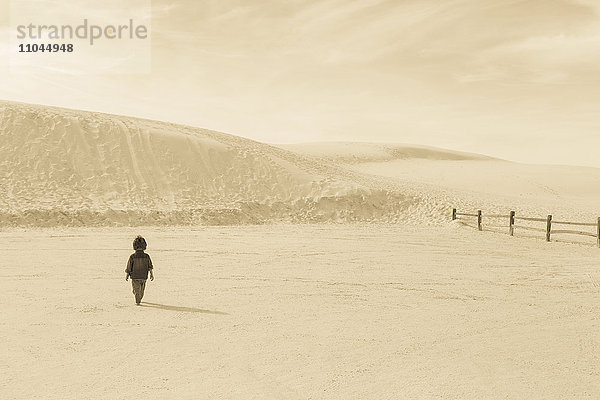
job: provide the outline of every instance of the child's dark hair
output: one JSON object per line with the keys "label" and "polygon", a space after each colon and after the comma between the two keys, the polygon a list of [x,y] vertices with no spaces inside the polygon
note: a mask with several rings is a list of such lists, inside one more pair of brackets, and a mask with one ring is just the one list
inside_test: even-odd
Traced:
{"label": "child's dark hair", "polygon": [[133,244],[133,249],[136,250],[144,250],[147,248],[147,244],[145,239],[141,236],[139,235],[134,239]]}

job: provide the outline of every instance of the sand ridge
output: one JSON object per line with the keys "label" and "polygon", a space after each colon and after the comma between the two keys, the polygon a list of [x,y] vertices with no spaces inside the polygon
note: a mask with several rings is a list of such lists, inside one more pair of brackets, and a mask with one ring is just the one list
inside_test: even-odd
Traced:
{"label": "sand ridge", "polygon": [[600,194],[600,169],[519,164],[480,155],[416,145],[371,143],[319,143],[276,146],[206,129],[129,117],[10,102],[0,102],[0,218],[0,227],[38,226],[209,225],[226,225],[280,223],[314,223],[379,222],[413,224],[438,224],[447,222],[451,208],[467,211],[482,209],[486,213],[507,213],[512,209],[521,215],[541,217],[551,214],[562,219],[593,222],[600,214],[595,202]]}
{"label": "sand ridge", "polygon": [[[146,224],[239,224],[281,221],[290,222],[322,222],[426,220],[433,215],[417,215],[406,211],[417,206],[430,207],[430,203],[386,180],[369,176],[314,157],[298,154],[273,146],[234,136],[208,130],[142,119],[24,104],[4,102],[0,104],[0,183],[5,189],[0,196],[1,207],[0,224],[4,226],[41,225],[45,226],[66,225],[86,226],[141,223]],[[444,207],[440,206],[434,214],[439,220]]]}

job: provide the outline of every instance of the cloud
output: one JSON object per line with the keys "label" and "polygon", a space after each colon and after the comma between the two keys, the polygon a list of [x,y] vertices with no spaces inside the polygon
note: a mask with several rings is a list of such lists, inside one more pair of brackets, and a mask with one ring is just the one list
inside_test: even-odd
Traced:
{"label": "cloud", "polygon": [[588,30],[571,34],[559,34],[548,36],[540,36],[525,38],[521,40],[497,46],[483,51],[473,58],[470,66],[471,72],[459,76],[459,80],[466,82],[489,80],[514,81],[526,81],[538,83],[563,83],[571,81],[575,83],[589,79],[589,75],[597,71],[597,67],[600,63],[600,35],[597,30]]}
{"label": "cloud", "polygon": [[597,30],[588,34],[567,35],[563,34],[528,38],[518,42],[496,48],[492,50],[497,55],[503,55],[508,56],[515,55],[528,58],[531,62],[548,63],[552,64],[569,65],[592,62],[597,64],[600,59],[600,35]]}

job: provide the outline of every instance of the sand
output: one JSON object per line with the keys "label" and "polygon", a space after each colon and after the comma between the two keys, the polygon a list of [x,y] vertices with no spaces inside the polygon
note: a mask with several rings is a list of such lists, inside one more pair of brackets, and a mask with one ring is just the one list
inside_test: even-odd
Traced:
{"label": "sand", "polygon": [[[2,354],[0,394],[3,399],[349,399],[442,398],[446,399],[597,398],[600,394],[599,327],[600,281],[596,248],[477,232],[452,224],[440,228],[362,225],[292,225],[175,229],[75,229],[1,232],[0,237],[0,281]],[[123,272],[131,236],[141,231],[147,236],[157,279],[148,283],[144,306],[137,308]]]}
{"label": "sand", "polygon": [[331,162],[353,171],[387,180],[421,196],[426,201],[436,200],[469,213],[479,209],[491,214],[504,213],[514,209],[518,214],[534,217],[545,217],[548,213],[566,220],[594,222],[600,214],[597,200],[600,196],[600,169],[596,168],[558,165],[540,165],[511,162],[480,155],[428,147],[400,144],[355,143],[340,142],[336,143],[314,143],[283,145],[288,150]]}
{"label": "sand", "polygon": [[406,213],[407,207],[431,208],[433,204],[412,193],[404,192],[385,179],[378,180],[333,164],[247,139],[209,130],[127,117],[0,101],[0,185],[6,190],[0,191],[0,227],[41,226],[221,225],[258,224],[276,222],[294,222],[414,221],[441,220],[443,204],[434,204],[435,212]]}
{"label": "sand", "polygon": [[363,222],[414,225],[437,225],[446,221],[452,208],[470,212],[481,209],[486,213],[504,213],[514,210],[520,215],[542,217],[552,213],[558,219],[592,222],[599,216],[596,199],[600,196],[600,169],[519,164],[479,155],[415,145],[359,143],[328,143],[275,146],[205,129],[121,116],[0,101],[0,211],[0,227],[122,226],[245,225],[280,223],[334,223]]}
{"label": "sand", "polygon": [[[595,222],[599,215],[600,169],[519,164],[478,155],[415,145],[354,143],[271,145],[204,129],[119,116],[0,101],[0,329],[2,354],[0,392],[1,399],[431,399],[552,399],[600,397],[598,325],[600,286],[595,238],[557,235],[547,244],[542,233],[517,229],[515,238],[507,235],[508,218],[492,219],[486,215],[516,210],[518,216],[543,217],[550,213],[560,220]],[[124,270],[134,235],[145,235],[156,269],[142,306],[136,307]],[[484,210],[484,232],[475,231],[472,217],[449,222],[452,207],[469,212]]]}

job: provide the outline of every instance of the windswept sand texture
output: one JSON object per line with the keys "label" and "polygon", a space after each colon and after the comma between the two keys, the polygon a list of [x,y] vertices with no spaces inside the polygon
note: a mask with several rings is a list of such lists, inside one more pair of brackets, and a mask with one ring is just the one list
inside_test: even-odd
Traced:
{"label": "windswept sand texture", "polygon": [[437,224],[447,220],[451,207],[472,211],[480,208],[489,213],[516,211],[521,215],[544,216],[550,213],[561,219],[592,221],[598,216],[596,201],[600,192],[600,169],[553,166],[537,166],[514,163],[479,155],[422,146],[363,143],[327,143],[274,146],[209,130],[127,117],[15,103],[1,102],[0,110],[0,226],[206,225],[257,224],[279,222],[380,222]]}
{"label": "windswept sand texture", "polygon": [[600,214],[600,169],[595,168],[552,165],[532,165],[506,161],[480,155],[413,145],[364,143],[342,143],[316,143],[281,145],[286,149],[340,165],[349,170],[384,179],[391,184],[403,185],[427,198],[443,199],[450,207],[455,206],[462,211],[473,212],[480,209],[489,214],[500,213],[507,214],[511,210],[515,210],[519,216],[544,217],[549,214],[563,220],[594,222]]}
{"label": "windswept sand texture", "polygon": [[239,224],[283,221],[294,222],[402,221],[410,222],[441,221],[447,205],[424,198],[385,179],[377,179],[317,158],[296,154],[279,148],[234,136],[203,129],[125,117],[5,102],[0,104],[0,183],[4,189],[0,194],[0,225],[5,226],[40,225],[44,226],[67,225],[83,226],[125,224]]}

